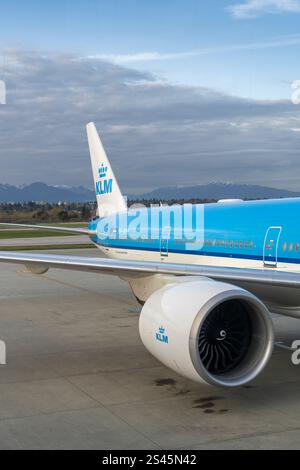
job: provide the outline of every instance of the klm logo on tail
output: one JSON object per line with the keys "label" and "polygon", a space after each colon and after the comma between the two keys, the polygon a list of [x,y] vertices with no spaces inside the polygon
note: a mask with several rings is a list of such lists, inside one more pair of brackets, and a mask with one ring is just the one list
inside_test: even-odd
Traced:
{"label": "klm logo on tail", "polygon": [[100,179],[96,184],[96,195],[103,195],[112,193],[113,184],[113,180],[111,177],[110,179],[106,178],[108,170],[108,167],[106,166],[102,163],[98,171],[99,179]]}

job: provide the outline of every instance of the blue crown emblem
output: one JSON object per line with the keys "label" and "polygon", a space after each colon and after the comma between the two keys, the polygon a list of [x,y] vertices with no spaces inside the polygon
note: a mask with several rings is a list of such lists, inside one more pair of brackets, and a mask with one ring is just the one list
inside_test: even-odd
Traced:
{"label": "blue crown emblem", "polygon": [[106,165],[105,167],[103,163],[102,163],[98,171],[98,173],[100,178],[105,178],[107,174],[108,168]]}
{"label": "blue crown emblem", "polygon": [[160,327],[159,327],[158,331],[155,335],[156,342],[157,341],[158,341],[165,344],[169,344],[169,338],[167,334],[166,336],[166,329],[162,326]]}

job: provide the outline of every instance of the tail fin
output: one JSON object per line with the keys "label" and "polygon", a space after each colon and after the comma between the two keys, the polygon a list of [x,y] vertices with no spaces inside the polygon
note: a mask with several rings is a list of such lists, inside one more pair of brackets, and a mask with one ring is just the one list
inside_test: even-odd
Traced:
{"label": "tail fin", "polygon": [[127,210],[126,204],[121,192],[102,144],[94,123],[89,123],[87,126],[87,131],[90,153],[97,201],[99,216],[101,217],[116,213],[123,212]]}

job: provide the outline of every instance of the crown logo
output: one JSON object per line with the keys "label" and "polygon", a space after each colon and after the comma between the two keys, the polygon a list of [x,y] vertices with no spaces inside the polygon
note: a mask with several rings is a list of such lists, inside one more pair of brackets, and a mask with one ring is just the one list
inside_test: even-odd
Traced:
{"label": "crown logo", "polygon": [[105,178],[107,174],[108,168],[106,165],[105,167],[103,163],[102,163],[98,171],[98,173],[100,178]]}
{"label": "crown logo", "polygon": [[165,332],[165,328],[161,326],[159,329],[159,333],[163,335]]}

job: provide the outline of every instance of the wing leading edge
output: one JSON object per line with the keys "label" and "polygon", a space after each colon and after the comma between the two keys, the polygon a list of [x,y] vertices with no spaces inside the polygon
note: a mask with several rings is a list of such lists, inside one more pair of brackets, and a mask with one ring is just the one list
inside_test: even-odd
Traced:
{"label": "wing leading edge", "polygon": [[275,287],[300,288],[300,273],[289,273],[281,271],[274,271],[266,269],[253,269],[231,268],[214,266],[196,265],[172,263],[162,263],[142,261],[133,261],[99,258],[42,254],[37,254],[13,252],[0,252],[0,262],[9,263],[22,264],[30,268],[33,272],[40,273],[46,272],[50,268],[72,270],[115,275],[121,277],[136,277],[145,276],[153,274],[164,274],[178,276],[204,276],[215,280],[232,283],[257,284]]}
{"label": "wing leading edge", "polygon": [[44,225],[23,224],[11,223],[0,223],[0,226],[14,227],[18,228],[43,230],[67,233],[79,234],[86,235],[90,236],[95,234],[96,232],[97,231],[92,231],[88,229],[82,228],[60,227]]}

